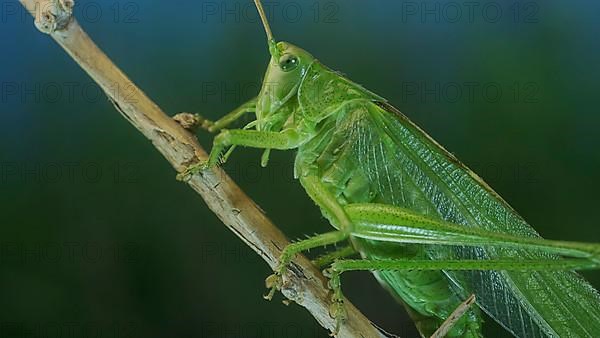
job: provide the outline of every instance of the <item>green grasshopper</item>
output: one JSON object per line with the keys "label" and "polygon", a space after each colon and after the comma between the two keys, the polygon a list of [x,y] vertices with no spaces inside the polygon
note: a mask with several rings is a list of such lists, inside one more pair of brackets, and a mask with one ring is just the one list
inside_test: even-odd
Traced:
{"label": "green grasshopper", "polygon": [[[543,239],[497,194],[481,179],[384,99],[326,67],[304,50],[287,42],[275,42],[260,0],[255,1],[266,32],[271,57],[260,93],[256,97],[216,122],[201,119],[203,128],[218,133],[207,161],[188,168],[187,175],[208,169],[226,160],[236,145],[265,149],[261,162],[266,167],[271,150],[296,150],[295,176],[335,230],[294,243],[284,249],[279,266],[267,280],[270,291],[266,298],[270,299],[281,286],[286,268],[296,254],[309,249],[339,243],[349,243],[351,248],[334,254],[327,270],[334,303],[332,314],[340,325],[345,319],[340,277],[344,271],[371,270],[379,282],[404,304],[422,336],[427,337],[435,332],[469,295],[475,294],[477,305],[462,311],[463,315],[453,321],[447,337],[481,337],[484,312],[516,337],[600,337],[600,294],[574,271],[600,268],[600,245]],[[255,113],[256,119],[242,129],[223,129],[247,113]],[[359,253],[362,259],[344,259],[353,253]]]}

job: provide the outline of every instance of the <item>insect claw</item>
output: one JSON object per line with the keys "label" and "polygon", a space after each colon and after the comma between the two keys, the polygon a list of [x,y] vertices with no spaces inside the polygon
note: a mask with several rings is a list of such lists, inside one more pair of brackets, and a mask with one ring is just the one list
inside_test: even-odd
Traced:
{"label": "insect claw", "polygon": [[281,287],[282,281],[281,275],[278,273],[276,273],[271,275],[266,278],[265,283],[266,288],[270,289],[268,293],[262,297],[265,299],[271,301],[276,291]]}
{"label": "insect claw", "polygon": [[335,300],[330,306],[329,311],[331,317],[335,319],[336,323],[335,329],[329,334],[334,337],[339,331],[342,325],[347,319],[347,313],[345,309],[343,301],[339,300]]}
{"label": "insect claw", "polygon": [[190,180],[192,176],[198,173],[207,169],[208,169],[208,162],[206,161],[201,161],[201,162],[191,165],[183,170],[183,171],[176,176],[176,180],[186,182]]}
{"label": "insect claw", "polygon": [[339,271],[336,271],[334,267],[330,267],[322,271],[323,275],[328,279],[327,287],[332,290],[331,299],[332,303],[329,308],[330,316],[336,320],[336,325],[334,331],[329,335],[333,336],[337,335],[342,325],[347,318],[347,312],[344,305],[344,298],[341,290],[340,275]]}
{"label": "insect claw", "polygon": [[211,133],[215,131],[213,127],[214,126],[214,122],[203,118],[200,115],[199,118],[202,121],[199,127]]}
{"label": "insect claw", "polygon": [[176,179],[177,181],[186,182],[191,178],[191,175],[189,175],[185,172],[183,172],[176,175]]}
{"label": "insect claw", "polygon": [[267,294],[263,295],[263,299],[270,301],[271,301],[274,295],[275,291],[275,289],[271,288]]}

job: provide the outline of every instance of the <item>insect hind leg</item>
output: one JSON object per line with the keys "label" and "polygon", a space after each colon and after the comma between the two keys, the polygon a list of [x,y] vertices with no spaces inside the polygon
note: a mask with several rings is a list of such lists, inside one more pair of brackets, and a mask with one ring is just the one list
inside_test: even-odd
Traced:
{"label": "insect hind leg", "polygon": [[[330,312],[337,322],[336,328],[337,330],[346,318],[346,311],[344,305],[344,298],[341,286],[341,274],[350,271],[391,271],[414,270],[449,270],[454,271],[477,270],[495,270],[528,271],[567,270],[572,270],[593,269],[594,265],[589,260],[581,259],[546,260],[520,260],[500,259],[478,260],[434,260],[394,259],[387,260],[365,259],[358,259],[356,260],[339,260],[334,262],[324,273],[330,280],[329,285],[333,292],[332,298],[333,304]],[[450,321],[449,325],[451,326],[459,319]]]}
{"label": "insect hind leg", "polygon": [[[486,248],[504,248],[534,250],[538,252],[557,255],[568,258],[576,259],[543,259],[539,261],[524,261],[513,258],[496,256],[491,258],[505,258],[504,263],[494,265],[498,268],[493,270],[511,270],[510,263],[514,262],[515,270],[520,270],[522,264],[529,270],[544,270],[543,265],[547,266],[547,270],[567,270],[600,269],[600,259],[599,261],[600,244],[550,240],[539,237],[522,237],[507,233],[490,231],[482,227],[471,227],[447,222],[422,215],[411,210],[383,204],[369,203],[348,205],[343,208],[354,225],[351,232],[351,236],[391,243],[410,243],[457,246],[468,246]],[[482,265],[482,269],[490,269],[489,262]]]}

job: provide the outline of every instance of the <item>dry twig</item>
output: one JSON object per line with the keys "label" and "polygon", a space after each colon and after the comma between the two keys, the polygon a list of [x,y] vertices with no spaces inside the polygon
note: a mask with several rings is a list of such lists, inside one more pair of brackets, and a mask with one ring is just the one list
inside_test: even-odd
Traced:
{"label": "dry twig", "polygon": [[[64,49],[93,79],[103,89],[118,111],[145,136],[179,173],[189,164],[206,159],[206,153],[197,142],[196,138],[185,130],[168,116],[129,79],[95,44],[72,17],[72,10],[75,3],[71,0],[20,0],[23,6],[34,16],[36,27],[56,40]],[[280,230],[274,226],[255,203],[220,169],[216,169],[211,173],[197,174],[190,179],[188,184],[201,195],[211,210],[220,218],[223,223],[266,261],[273,269],[277,264],[281,249],[290,244]],[[335,326],[335,320],[330,317],[329,310],[331,302],[325,278],[305,257],[299,255],[288,272],[282,293],[289,299],[306,308],[323,327],[331,331]],[[384,337],[350,302],[346,302],[348,313],[348,319],[339,332],[338,337]]]}

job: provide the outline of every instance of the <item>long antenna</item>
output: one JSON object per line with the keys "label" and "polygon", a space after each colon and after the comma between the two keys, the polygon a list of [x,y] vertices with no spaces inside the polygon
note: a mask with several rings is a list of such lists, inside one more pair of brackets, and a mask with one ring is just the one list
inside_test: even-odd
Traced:
{"label": "long antenna", "polygon": [[268,22],[267,17],[261,2],[260,0],[254,0],[256,6],[262,21],[263,25],[265,29],[268,41],[270,42],[274,41],[273,35],[270,26]]}

